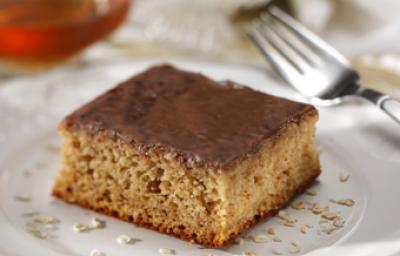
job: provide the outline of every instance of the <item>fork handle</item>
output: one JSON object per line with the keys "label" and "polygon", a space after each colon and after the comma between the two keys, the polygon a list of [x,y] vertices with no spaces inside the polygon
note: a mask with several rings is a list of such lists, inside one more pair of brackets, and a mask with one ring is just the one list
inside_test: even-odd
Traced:
{"label": "fork handle", "polygon": [[382,110],[395,121],[400,124],[400,101],[397,100],[393,98],[378,91],[366,88],[361,88],[355,93],[358,95],[370,101],[380,108]]}

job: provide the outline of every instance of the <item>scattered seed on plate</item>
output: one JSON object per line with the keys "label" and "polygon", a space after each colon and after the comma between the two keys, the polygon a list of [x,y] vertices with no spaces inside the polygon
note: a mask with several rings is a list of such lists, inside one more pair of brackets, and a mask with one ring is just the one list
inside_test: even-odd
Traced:
{"label": "scattered seed on plate", "polygon": [[312,225],[308,223],[304,224],[304,226],[308,228],[313,228],[313,225]]}
{"label": "scattered seed on plate", "polygon": [[272,253],[274,255],[282,255],[282,253],[276,250],[273,250]]}
{"label": "scattered seed on plate", "polygon": [[207,255],[209,256],[220,256],[217,254],[211,253],[209,254]]}
{"label": "scattered seed on plate", "polygon": [[31,223],[27,223],[26,225],[27,231],[36,237],[40,239],[46,239],[47,237],[47,233],[39,229],[35,224]]}
{"label": "scattered seed on plate", "polygon": [[338,214],[334,212],[332,212],[328,210],[326,211],[325,211],[321,213],[321,217],[328,220],[333,220],[337,218],[338,216]]}
{"label": "scattered seed on plate", "polygon": [[32,199],[31,195],[26,193],[22,194],[20,194],[15,196],[15,198],[14,196],[15,200],[22,202],[30,202]]}
{"label": "scattered seed on plate", "polygon": [[240,237],[239,237],[234,240],[234,244],[241,245],[245,244],[244,243],[244,239]]}
{"label": "scattered seed on plate", "polygon": [[121,235],[116,238],[116,242],[119,244],[128,244],[132,242],[133,240],[133,238],[127,235]]}
{"label": "scattered seed on plate", "polygon": [[175,255],[175,251],[174,249],[166,248],[159,248],[159,253],[169,255]]}
{"label": "scattered seed on plate", "polygon": [[301,250],[299,245],[295,242],[291,242],[290,245],[288,252],[292,254],[295,254],[300,253]]}
{"label": "scattered seed on plate", "polygon": [[278,216],[281,220],[280,223],[284,225],[289,227],[293,227],[297,221],[297,219],[296,219],[286,212],[282,210],[280,212],[279,210]]}
{"label": "scattered seed on plate", "polygon": [[57,219],[51,216],[41,215],[37,216],[36,215],[33,219],[33,222],[44,224],[52,224],[58,221],[57,220]]}
{"label": "scattered seed on plate", "polygon": [[90,227],[93,228],[104,228],[106,223],[106,222],[95,217],[93,217],[91,221]]}
{"label": "scattered seed on plate", "polygon": [[321,227],[320,231],[323,233],[327,234],[328,235],[329,235],[337,229],[335,226],[327,226],[325,227]]}
{"label": "scattered seed on plate", "polygon": [[281,224],[287,227],[295,227],[295,223],[293,222],[284,221],[280,221]]}
{"label": "scattered seed on plate", "polygon": [[346,199],[338,200],[330,199],[329,201],[333,203],[350,207],[354,206],[355,202],[354,200],[350,199]]}
{"label": "scattered seed on plate", "polygon": [[252,252],[244,252],[239,256],[257,256],[256,253]]}
{"label": "scattered seed on plate", "polygon": [[273,242],[282,242],[282,241],[278,236],[274,236],[273,238]]}
{"label": "scattered seed on plate", "polygon": [[291,208],[295,209],[296,210],[301,210],[305,209],[305,203],[302,201],[297,201],[299,202],[295,202],[291,204]]}
{"label": "scattered seed on plate", "polygon": [[343,172],[339,174],[339,181],[343,183],[348,181],[350,177],[350,174],[348,173],[343,173]]}
{"label": "scattered seed on plate", "polygon": [[86,224],[76,223],[78,224],[74,224],[73,226],[73,230],[75,233],[79,233],[83,232],[88,231],[89,228],[88,227]]}
{"label": "scattered seed on plate", "polygon": [[265,228],[267,229],[265,230],[267,234],[272,235],[276,235],[276,232],[274,228],[272,227],[267,227],[269,228]]}
{"label": "scattered seed on plate", "polygon": [[309,188],[306,190],[306,194],[312,196],[316,196],[317,194],[317,192],[315,188]]}
{"label": "scattered seed on plate", "polygon": [[264,235],[254,235],[250,236],[251,240],[256,243],[264,243],[268,241],[268,237]]}
{"label": "scattered seed on plate", "polygon": [[338,228],[340,228],[344,227],[345,223],[344,219],[340,217],[337,218],[333,220],[333,225]]}
{"label": "scattered seed on plate", "polygon": [[285,219],[288,218],[289,214],[285,211],[284,210],[280,210],[278,213],[278,217],[281,219]]}
{"label": "scattered seed on plate", "polygon": [[280,221],[279,223],[287,227],[295,227],[295,223],[293,222],[284,221]]}
{"label": "scattered seed on plate", "polygon": [[318,215],[322,213],[324,211],[330,210],[329,209],[329,207],[325,206],[327,207],[322,207],[317,203],[313,203],[308,206],[308,210],[310,210],[313,214]]}
{"label": "scattered seed on plate", "polygon": [[318,223],[321,224],[328,223],[328,220],[326,219],[320,219]]}
{"label": "scattered seed on plate", "polygon": [[306,234],[306,228],[304,225],[299,228],[301,229],[299,229],[302,234]]}
{"label": "scattered seed on plate", "polygon": [[98,250],[92,250],[89,255],[90,256],[106,256],[106,254],[105,253]]}

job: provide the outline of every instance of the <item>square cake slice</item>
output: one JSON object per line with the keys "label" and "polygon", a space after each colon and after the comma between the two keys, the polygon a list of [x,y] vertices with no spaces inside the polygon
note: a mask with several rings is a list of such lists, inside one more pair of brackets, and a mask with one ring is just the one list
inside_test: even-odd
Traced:
{"label": "square cake slice", "polygon": [[159,65],[151,68],[120,84],[67,116],[59,126],[59,130],[64,139],[62,150],[62,169],[54,184],[53,194],[62,200],[190,241],[212,247],[221,247],[258,221],[275,213],[320,174],[319,153],[315,148],[315,124],[318,118],[317,110],[312,106],[269,95],[229,81],[220,84],[200,74],[179,70],[169,65]]}

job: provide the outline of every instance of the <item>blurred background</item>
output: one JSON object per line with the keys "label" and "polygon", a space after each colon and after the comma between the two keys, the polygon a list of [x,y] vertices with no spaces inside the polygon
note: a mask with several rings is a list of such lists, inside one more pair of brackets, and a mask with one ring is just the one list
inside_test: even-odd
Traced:
{"label": "blurred background", "polygon": [[122,59],[140,60],[145,59],[191,58],[213,60],[229,63],[238,63],[250,65],[268,65],[245,35],[243,28],[269,4],[276,4],[316,32],[349,58],[362,75],[365,86],[378,89],[400,99],[400,28],[400,1],[394,0],[279,0],[275,1],[261,0],[126,0],[0,0],[0,81],[11,77],[33,73],[38,73],[73,65],[82,66]]}

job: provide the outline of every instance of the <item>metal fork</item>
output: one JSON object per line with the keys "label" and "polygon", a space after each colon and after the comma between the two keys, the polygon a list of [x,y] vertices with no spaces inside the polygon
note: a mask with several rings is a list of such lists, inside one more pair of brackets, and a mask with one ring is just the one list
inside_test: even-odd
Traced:
{"label": "metal fork", "polygon": [[361,87],[359,74],[353,68],[348,60],[337,51],[301,24],[277,7],[270,6],[262,15],[247,28],[247,33],[280,76],[292,86],[301,94],[316,104],[328,106],[341,103],[346,96],[354,95],[363,97],[373,103],[381,109],[400,125],[400,102],[378,91]]}

